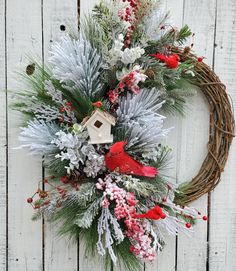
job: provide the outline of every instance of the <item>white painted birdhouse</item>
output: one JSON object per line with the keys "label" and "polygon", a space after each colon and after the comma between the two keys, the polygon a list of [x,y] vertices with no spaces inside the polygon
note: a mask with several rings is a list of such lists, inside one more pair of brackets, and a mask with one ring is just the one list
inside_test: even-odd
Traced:
{"label": "white painted birdhouse", "polygon": [[90,137],[89,144],[95,144],[112,143],[113,141],[113,136],[111,133],[111,128],[112,124],[114,127],[115,123],[115,118],[110,114],[99,109],[96,109],[91,116],[86,122],[84,125],[87,129]]}

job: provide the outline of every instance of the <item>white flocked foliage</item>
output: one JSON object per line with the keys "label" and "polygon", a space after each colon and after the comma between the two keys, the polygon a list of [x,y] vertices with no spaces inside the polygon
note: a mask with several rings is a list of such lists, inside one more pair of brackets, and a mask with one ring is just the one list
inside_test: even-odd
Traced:
{"label": "white flocked foliage", "polygon": [[92,47],[90,43],[82,38],[77,40],[71,37],[66,35],[53,45],[51,51],[51,56],[48,61],[53,65],[53,74],[55,78],[59,80],[66,85],[69,90],[73,91],[80,91],[83,95],[93,99],[94,98],[101,93],[103,89],[103,85],[100,80],[101,73],[100,70],[103,65],[103,61],[101,55]]}

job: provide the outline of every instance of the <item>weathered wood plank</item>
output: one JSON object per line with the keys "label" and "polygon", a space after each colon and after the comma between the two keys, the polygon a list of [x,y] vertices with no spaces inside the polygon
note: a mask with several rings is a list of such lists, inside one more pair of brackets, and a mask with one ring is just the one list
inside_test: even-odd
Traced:
{"label": "weathered wood plank", "polygon": [[[166,234],[165,239],[166,244],[163,251],[158,253],[156,261],[152,264],[145,264],[145,271],[150,271],[154,270],[163,271],[167,270],[174,271],[176,264],[176,237]],[[181,119],[178,117],[169,116],[169,118],[165,122],[165,127],[174,127],[174,129],[169,135],[165,143],[170,146],[173,150],[172,154],[172,158],[170,168],[166,174],[170,177],[169,182],[176,183],[177,159],[178,159],[177,150],[179,143],[178,139],[176,135],[181,127]],[[183,25],[183,0],[177,2],[173,0],[163,0],[163,6],[165,10],[170,12],[170,22],[175,26],[179,28]]]}
{"label": "weathered wood plank", "polygon": [[100,2],[99,0],[90,0],[88,1],[84,0],[80,0],[80,8],[81,16],[82,18],[84,13],[85,14],[89,12],[93,9],[94,5]]}
{"label": "weathered wood plank", "polygon": [[[44,50],[44,61],[47,66],[47,60],[49,55],[49,51],[51,43],[57,40],[64,34],[68,33],[72,28],[77,29],[78,22],[77,11],[77,0],[59,1],[48,0],[43,2],[43,32],[44,42],[43,46]],[[76,242],[71,244],[66,238],[60,238],[57,233],[59,228],[57,225],[48,223],[45,220],[44,229],[44,259],[45,271],[62,271],[64,270],[77,271],[78,262],[77,255],[77,250],[78,250]]]}
{"label": "weathered wood plank", "polygon": [[6,233],[7,227],[6,207],[7,201],[6,195],[7,185],[7,173],[6,169],[7,163],[7,148],[6,127],[7,123],[6,112],[6,97],[5,86],[6,82],[5,69],[5,4],[2,0],[0,3],[0,34],[2,42],[0,44],[0,64],[1,62],[0,69],[0,109],[1,107],[0,114],[0,215],[0,270],[5,271],[6,269],[6,261],[7,255],[6,251],[7,239],[7,231]]}
{"label": "weathered wood plank", "polygon": [[[9,206],[8,211],[9,222],[8,226],[9,234],[9,259],[8,266],[10,271],[16,270],[21,271],[31,270],[38,271],[42,271],[42,226],[41,221],[36,222],[32,222],[31,218],[33,211],[26,202],[27,197],[31,195],[35,190],[38,181],[41,177],[41,163],[40,159],[33,158],[27,154],[27,151],[21,151],[12,149],[19,145],[18,138],[21,115],[9,109],[9,188]],[[21,1],[15,0],[6,1],[7,7],[7,66],[8,92],[8,105],[12,102],[12,96],[11,91],[18,91],[25,88],[19,82],[19,78],[16,72],[25,70],[28,63],[26,55],[30,53],[40,55],[42,50],[41,29],[41,1],[35,0],[30,1],[24,0]]]}
{"label": "weathered wood plank", "polygon": [[[227,271],[236,271],[236,265],[235,257],[236,253],[236,207],[235,203],[236,185],[235,179],[236,171],[236,141],[234,140],[228,163],[222,176],[221,182],[212,194],[211,199],[210,236],[210,245],[209,268],[210,271],[218,271],[222,270]],[[215,49],[214,66],[216,73],[220,76],[221,80],[225,83],[235,105],[236,102],[236,68],[235,64],[236,54],[236,2],[232,0],[217,1],[217,11]]]}
{"label": "weathered wood plank", "polygon": [[[198,92],[198,95],[192,99],[189,104],[189,109],[186,118],[183,119],[179,136],[180,145],[178,150],[180,158],[178,168],[178,178],[180,182],[190,180],[198,171],[207,152],[207,145],[209,130],[209,113],[208,106],[202,94]],[[184,10],[184,23],[188,24],[192,30],[196,35],[195,40],[189,40],[189,46],[193,41],[195,52],[200,56],[205,56],[208,64],[211,65],[212,63],[214,40],[215,5],[216,0],[212,0],[207,2],[190,0],[191,1],[185,1]],[[181,236],[178,239],[177,270],[185,271],[192,270],[206,270],[207,248],[207,223],[200,220],[194,228],[194,233],[191,239],[187,237]],[[200,199],[192,204],[192,206],[198,209],[203,214],[207,214],[207,208],[208,198],[206,194]]]}

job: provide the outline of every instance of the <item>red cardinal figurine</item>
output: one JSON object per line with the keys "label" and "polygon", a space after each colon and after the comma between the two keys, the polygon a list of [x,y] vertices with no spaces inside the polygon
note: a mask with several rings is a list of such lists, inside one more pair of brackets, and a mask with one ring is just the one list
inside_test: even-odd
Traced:
{"label": "red cardinal figurine", "polygon": [[139,218],[137,219],[144,218],[155,220],[164,219],[166,218],[166,214],[164,213],[163,212],[161,207],[157,205],[158,206],[156,206],[148,211],[147,213],[143,214],[138,214],[134,215],[134,218]]}
{"label": "red cardinal figurine", "polygon": [[173,54],[169,56],[166,56],[162,54],[158,53],[154,54],[149,55],[152,56],[161,61],[166,63],[166,66],[171,69],[175,69],[177,68],[179,64],[180,58],[177,54]]}
{"label": "red cardinal figurine", "polygon": [[111,171],[116,171],[123,174],[131,174],[141,176],[149,177],[153,177],[154,178],[157,174],[158,173],[156,168],[148,166],[146,166],[135,160],[124,151],[124,146],[128,143],[124,141],[120,141],[122,142],[117,142],[111,146],[111,147],[109,151],[105,156],[105,161],[107,168]]}

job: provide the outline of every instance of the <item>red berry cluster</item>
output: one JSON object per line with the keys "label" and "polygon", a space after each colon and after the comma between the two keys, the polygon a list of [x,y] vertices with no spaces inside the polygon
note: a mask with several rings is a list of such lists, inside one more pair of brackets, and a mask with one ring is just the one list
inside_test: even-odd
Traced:
{"label": "red berry cluster", "polygon": [[[205,214],[203,217],[199,217],[198,219],[203,219],[201,220],[207,221],[208,219],[208,218]],[[185,224],[186,228],[188,228],[188,229],[192,227],[192,224],[189,222]],[[191,215],[190,217],[189,215],[188,218],[192,219]],[[202,213],[198,212],[199,215],[202,215],[200,214]]]}
{"label": "red berry cluster", "polygon": [[67,111],[74,111],[75,109],[73,106],[72,102],[66,102],[64,107],[63,105],[60,110],[62,114],[63,113]]}
{"label": "red berry cluster", "polygon": [[123,77],[123,78],[115,89],[108,92],[108,97],[111,103],[115,104],[118,102],[119,94],[125,91],[125,87],[131,91],[135,94],[137,94],[140,92],[140,88],[138,84],[141,82],[143,82],[143,79],[141,71],[137,69],[130,72],[130,73]]}
{"label": "red berry cluster", "polygon": [[[62,114],[67,112],[71,111],[75,111],[75,107],[74,109],[72,102],[69,102],[69,101],[65,103],[65,105],[60,108],[60,111]],[[65,119],[63,115],[61,115],[59,118],[59,120],[62,124],[65,120]]]}
{"label": "red berry cluster", "polygon": [[[53,183],[49,182],[49,179],[53,180],[54,178],[55,180],[55,176],[50,176],[50,177],[43,180],[39,182],[38,188],[36,192],[35,192],[33,196],[27,199],[27,203],[31,204],[34,209],[39,209],[42,207],[50,204],[50,197],[51,199],[50,191],[47,191],[41,188],[40,186],[41,183],[49,185],[53,190],[58,192],[60,195],[62,199],[66,197],[67,193],[67,189],[63,187],[54,185]],[[78,186],[77,182],[73,181],[72,181],[66,176],[62,176],[60,179],[63,184],[66,185],[70,184],[74,189],[78,190]],[[57,208],[61,207],[61,204],[59,200],[57,203]],[[38,196],[36,200],[33,199],[37,196]]]}
{"label": "red berry cluster", "polygon": [[145,16],[147,15],[147,11],[151,9],[152,1],[152,0],[145,1],[137,0],[121,0],[128,5],[125,9],[126,10],[121,10],[117,13],[121,19],[122,20],[130,23],[130,25],[127,32],[125,42],[125,46],[127,49],[131,43],[131,42],[134,32],[138,27],[142,21]]}
{"label": "red berry cluster", "polygon": [[131,41],[135,27],[136,18],[135,15],[138,9],[138,6],[135,0],[123,0],[124,3],[128,3],[128,6],[124,9],[126,10],[120,10],[118,14],[121,20],[125,21],[130,23],[130,26],[128,28],[128,30],[125,39],[125,45],[126,49],[131,43]]}

